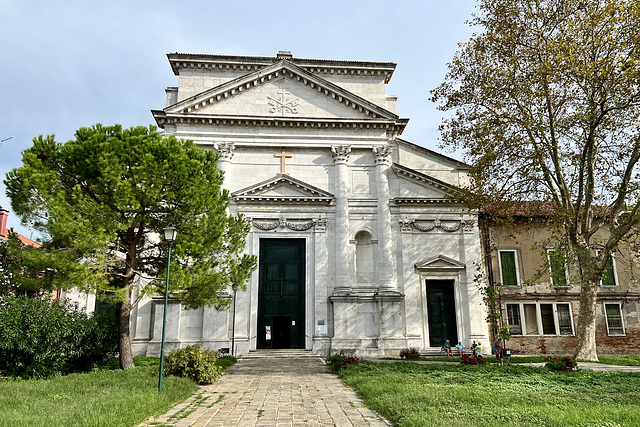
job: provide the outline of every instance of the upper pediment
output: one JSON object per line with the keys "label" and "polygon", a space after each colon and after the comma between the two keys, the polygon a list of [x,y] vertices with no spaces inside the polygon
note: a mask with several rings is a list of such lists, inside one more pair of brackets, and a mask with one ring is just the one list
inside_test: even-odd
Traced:
{"label": "upper pediment", "polygon": [[222,84],[167,107],[162,111],[167,115],[179,114],[184,115],[272,117],[344,118],[362,119],[376,121],[401,121],[397,115],[316,75],[309,72],[286,60],[281,61]]}
{"label": "upper pediment", "polygon": [[395,172],[398,179],[397,187],[393,190],[393,200],[395,204],[406,203],[452,203],[451,195],[455,193],[455,187],[442,181],[404,166],[394,163],[391,168]]}
{"label": "upper pediment", "polygon": [[465,264],[452,258],[447,257],[441,254],[431,257],[419,263],[415,264],[415,268],[420,271],[457,271],[465,269]]}
{"label": "upper pediment", "polygon": [[292,203],[303,202],[306,203],[329,203],[335,198],[332,194],[328,192],[289,176],[285,174],[279,174],[272,178],[242,189],[232,193],[233,199],[237,202],[251,202]]}

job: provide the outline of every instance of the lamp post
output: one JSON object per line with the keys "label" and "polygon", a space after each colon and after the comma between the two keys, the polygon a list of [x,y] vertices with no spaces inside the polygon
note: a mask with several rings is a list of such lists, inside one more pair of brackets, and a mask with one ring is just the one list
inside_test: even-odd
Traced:
{"label": "lamp post", "polygon": [[163,372],[164,366],[164,348],[165,340],[166,320],[167,310],[168,294],[170,271],[171,250],[172,244],[175,240],[177,235],[177,229],[171,225],[163,229],[165,242],[166,240],[169,244],[168,253],[168,258],[165,289],[164,306],[163,321],[162,336],[161,347],[160,370],[159,375],[158,392],[162,391]]}

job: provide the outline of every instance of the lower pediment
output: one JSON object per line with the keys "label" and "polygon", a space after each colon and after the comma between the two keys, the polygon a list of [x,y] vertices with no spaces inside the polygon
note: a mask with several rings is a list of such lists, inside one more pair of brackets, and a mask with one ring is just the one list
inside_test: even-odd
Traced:
{"label": "lower pediment", "polygon": [[466,264],[452,258],[447,257],[441,254],[438,255],[431,257],[421,262],[415,264],[415,268],[419,271],[424,272],[431,271],[435,271],[442,272],[444,271],[455,272],[466,269]]}
{"label": "lower pediment", "polygon": [[242,189],[232,193],[232,198],[239,203],[250,203],[254,202],[275,204],[290,203],[315,203],[328,204],[332,202],[334,197],[331,193],[284,174],[279,174],[272,178]]}

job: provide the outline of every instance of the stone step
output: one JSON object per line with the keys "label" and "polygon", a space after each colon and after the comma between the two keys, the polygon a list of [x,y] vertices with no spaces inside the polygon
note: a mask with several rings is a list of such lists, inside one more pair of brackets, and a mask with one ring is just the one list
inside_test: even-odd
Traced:
{"label": "stone step", "polygon": [[264,349],[260,350],[251,350],[247,353],[240,355],[239,358],[244,359],[271,358],[300,358],[313,357],[320,358],[321,356],[312,352],[311,350],[295,349]]}

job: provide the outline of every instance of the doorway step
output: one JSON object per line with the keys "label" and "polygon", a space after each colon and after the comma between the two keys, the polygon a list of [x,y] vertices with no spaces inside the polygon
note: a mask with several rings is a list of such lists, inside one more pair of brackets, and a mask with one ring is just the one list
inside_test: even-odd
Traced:
{"label": "doorway step", "polygon": [[321,356],[312,352],[311,350],[295,349],[262,349],[260,350],[250,350],[248,354],[244,354],[239,356],[240,359],[248,359],[271,358],[301,358],[312,357],[321,358]]}

